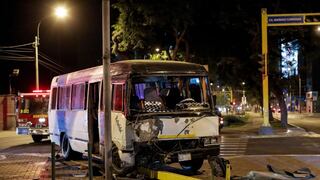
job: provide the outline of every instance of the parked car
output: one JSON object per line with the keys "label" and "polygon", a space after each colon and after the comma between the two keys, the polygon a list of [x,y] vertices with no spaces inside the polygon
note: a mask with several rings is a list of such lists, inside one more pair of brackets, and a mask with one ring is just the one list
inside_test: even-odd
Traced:
{"label": "parked car", "polygon": [[275,112],[280,113],[281,111],[282,110],[278,107],[272,107],[271,109],[272,113],[277,113]]}

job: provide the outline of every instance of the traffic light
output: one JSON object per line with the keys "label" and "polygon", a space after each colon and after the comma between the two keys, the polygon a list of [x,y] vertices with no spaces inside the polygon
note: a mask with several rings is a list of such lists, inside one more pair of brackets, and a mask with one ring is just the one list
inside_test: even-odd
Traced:
{"label": "traffic light", "polygon": [[265,60],[264,55],[258,55],[259,57],[259,61],[258,62],[260,66],[259,71],[263,74],[265,74]]}

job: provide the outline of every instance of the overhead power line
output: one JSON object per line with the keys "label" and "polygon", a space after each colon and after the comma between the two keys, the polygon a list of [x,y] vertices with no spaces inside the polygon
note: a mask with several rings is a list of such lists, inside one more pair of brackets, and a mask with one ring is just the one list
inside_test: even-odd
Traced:
{"label": "overhead power line", "polygon": [[57,74],[59,74],[63,72],[63,70],[59,69],[58,69],[54,66],[53,66],[48,63],[41,60],[39,60],[39,62],[41,65],[54,72]]}
{"label": "overhead power line", "polygon": [[0,60],[11,61],[34,61],[34,57],[26,56],[25,57],[17,56],[19,57],[15,56],[10,56],[0,55]]}
{"label": "overhead power line", "polygon": [[63,69],[65,68],[54,61],[47,55],[44,53],[40,51],[39,50],[39,55],[43,58],[55,65]]}
{"label": "overhead power line", "polygon": [[33,44],[33,42],[31,43],[27,43],[18,45],[8,46],[0,46],[0,48],[4,49],[11,48],[16,48],[21,47],[28,46]]}
{"label": "overhead power line", "polygon": [[24,53],[29,53],[34,51],[31,50],[11,50],[3,49],[5,50],[1,49],[0,48],[0,52],[11,52]]}

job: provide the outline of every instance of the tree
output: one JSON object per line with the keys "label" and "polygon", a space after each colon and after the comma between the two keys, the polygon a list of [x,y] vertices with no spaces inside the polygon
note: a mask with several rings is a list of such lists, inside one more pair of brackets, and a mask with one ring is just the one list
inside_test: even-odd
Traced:
{"label": "tree", "polygon": [[[184,49],[184,58],[187,62],[189,58],[189,43],[186,37],[187,30],[193,23],[192,19],[193,9],[191,5],[191,1],[171,1],[167,0],[163,1],[149,0],[131,0],[129,1],[120,1],[114,4],[113,7],[119,10],[119,15],[117,23],[113,26],[114,30],[112,33],[113,46],[112,47],[113,52],[117,55],[121,52],[140,50],[148,52],[158,44],[160,43],[165,49],[170,60],[177,60],[177,54]],[[181,48],[181,43],[185,43],[185,49]],[[170,42],[174,42],[172,46]]]}
{"label": "tree", "polygon": [[[120,13],[118,21],[114,26],[113,39],[114,42],[113,47],[114,52],[126,52],[130,57],[130,52],[139,50],[145,54],[152,52],[153,47],[160,46],[164,48],[169,59],[181,59],[197,63],[209,65],[209,73],[211,82],[218,83],[222,86],[230,86],[234,89],[242,88],[239,82],[246,81],[246,95],[251,97],[262,105],[262,76],[259,70],[261,57],[261,8],[268,8],[268,13],[276,14],[278,13],[307,12],[311,12],[316,3],[294,0],[289,3],[282,2],[278,0],[270,2],[264,2],[252,0],[245,1],[237,0],[213,1],[208,0],[198,1],[167,0],[159,2],[154,0],[133,0],[125,1],[121,0],[113,5]],[[285,28],[269,28],[269,65],[269,85],[271,94],[275,96],[279,103],[281,108],[281,123],[285,128],[287,125],[287,111],[284,99],[283,90],[288,87],[289,81],[283,78],[279,69],[280,53],[279,44],[284,42],[288,42],[297,37],[303,48],[309,45],[303,41],[306,32],[301,27],[293,28],[291,27],[286,30]],[[295,81],[293,77],[290,81]]]}

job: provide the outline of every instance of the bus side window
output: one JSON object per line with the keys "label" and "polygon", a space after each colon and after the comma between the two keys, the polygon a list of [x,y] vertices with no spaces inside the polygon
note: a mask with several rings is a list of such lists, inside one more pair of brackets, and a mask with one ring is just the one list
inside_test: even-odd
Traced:
{"label": "bus side window", "polygon": [[71,103],[71,109],[74,109],[81,110],[85,109],[85,85],[83,82],[82,84],[78,84],[72,85]]}
{"label": "bus side window", "polygon": [[65,86],[67,87],[59,87],[59,93],[58,97],[59,95],[58,100],[59,98],[58,105],[58,109],[67,109],[69,108],[70,90],[70,86]]}
{"label": "bus side window", "polygon": [[57,92],[57,88],[53,88],[52,91],[51,105],[51,109],[56,109],[56,104]]}
{"label": "bus side window", "polygon": [[123,99],[124,101],[123,94],[124,96],[123,89],[123,84],[112,84],[112,110],[117,111],[123,111]]}

